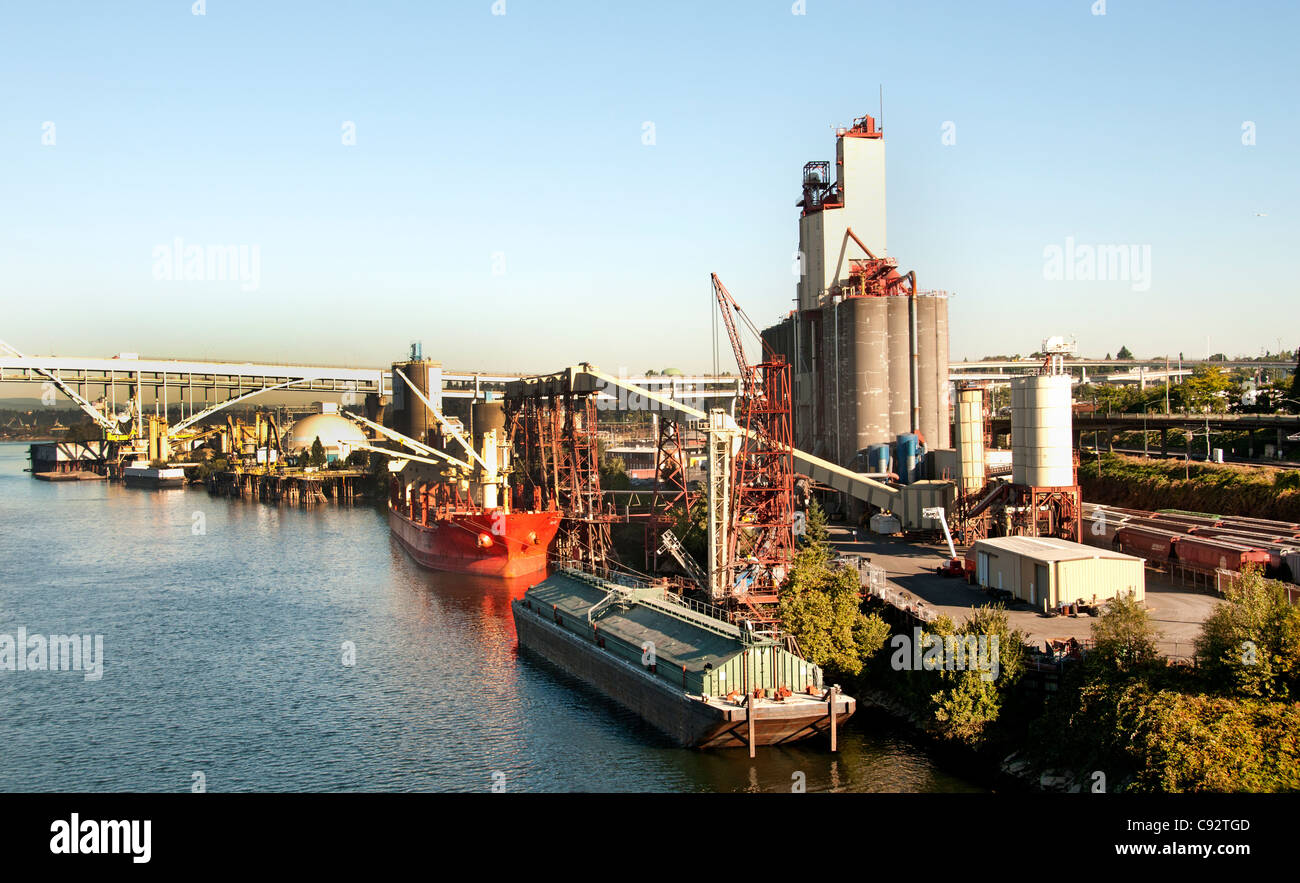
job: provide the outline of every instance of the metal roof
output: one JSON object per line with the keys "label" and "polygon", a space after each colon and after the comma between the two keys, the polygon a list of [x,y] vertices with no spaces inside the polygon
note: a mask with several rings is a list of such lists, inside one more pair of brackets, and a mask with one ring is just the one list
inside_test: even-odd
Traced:
{"label": "metal roof", "polygon": [[1012,536],[985,539],[977,541],[974,548],[983,551],[1001,551],[1044,562],[1095,559],[1128,560],[1142,562],[1142,558],[1102,548],[1080,544],[1057,538]]}

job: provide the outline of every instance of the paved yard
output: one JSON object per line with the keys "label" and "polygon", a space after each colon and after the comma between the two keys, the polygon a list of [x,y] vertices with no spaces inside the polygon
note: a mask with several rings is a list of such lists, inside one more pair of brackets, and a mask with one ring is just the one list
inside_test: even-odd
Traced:
{"label": "paved yard", "polygon": [[[940,577],[934,571],[948,556],[946,544],[908,543],[864,533],[865,541],[855,541],[851,529],[832,525],[830,529],[832,543],[840,553],[868,558],[875,565],[885,568],[889,582],[895,587],[916,596],[940,612],[959,622],[964,621],[974,608],[989,602],[988,595],[960,579]],[[1189,656],[1202,623],[1218,601],[1216,596],[1184,589],[1168,583],[1147,571],[1146,604],[1161,635],[1160,649],[1168,656]],[[1045,616],[1025,604],[1018,604],[1008,610],[1012,627],[1019,629],[1041,646],[1048,638],[1089,638],[1093,617]]]}

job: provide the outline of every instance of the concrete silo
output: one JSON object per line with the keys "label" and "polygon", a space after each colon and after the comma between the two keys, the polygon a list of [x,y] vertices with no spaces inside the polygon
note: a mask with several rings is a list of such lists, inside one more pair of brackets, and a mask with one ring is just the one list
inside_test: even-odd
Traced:
{"label": "concrete silo", "polygon": [[1012,437],[1013,483],[1029,487],[1044,488],[1069,487],[1075,485],[1072,434],[1072,407],[1071,378],[1067,375],[1033,375],[1015,379],[1012,383]]}
{"label": "concrete silo", "polygon": [[801,274],[797,287],[797,307],[785,321],[763,332],[766,339],[793,365],[795,441],[798,447],[846,466],[860,461],[859,452],[878,444],[893,444],[900,435],[919,432],[929,450],[949,447],[950,435],[947,293],[918,291],[914,273],[901,273],[886,251],[884,140],[872,117],[864,115],[849,128],[837,130],[835,173],[827,160],[805,165],[799,225]]}

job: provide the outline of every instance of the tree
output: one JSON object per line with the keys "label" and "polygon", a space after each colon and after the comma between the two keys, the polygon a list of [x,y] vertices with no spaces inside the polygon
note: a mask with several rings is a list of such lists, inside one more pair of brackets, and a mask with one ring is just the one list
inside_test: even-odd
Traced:
{"label": "tree", "polygon": [[309,465],[320,467],[324,466],[329,462],[319,435],[313,441],[308,458]]}
{"label": "tree", "polygon": [[810,508],[809,521],[810,527],[803,546],[795,554],[790,571],[779,592],[779,607],[783,628],[797,639],[804,656],[812,662],[833,672],[851,676],[860,674],[867,659],[881,648],[889,634],[889,625],[876,615],[867,616],[861,612],[860,578],[856,568],[835,565],[833,551],[824,537],[824,519],[816,536],[812,524],[813,514]]}
{"label": "tree", "polygon": [[71,424],[59,439],[65,442],[74,442],[83,443],[89,441],[96,441],[103,438],[104,434],[100,427],[92,421],[86,420]]}
{"label": "tree", "polygon": [[805,520],[805,533],[801,541],[804,546],[819,544],[825,547],[829,545],[829,533],[827,527],[827,522],[824,511],[817,501],[812,500],[807,510]]}
{"label": "tree", "polygon": [[1288,602],[1285,589],[1277,582],[1266,580],[1258,567],[1252,566],[1231,581],[1224,591],[1224,599],[1203,624],[1197,643],[1197,656],[1204,672],[1213,682],[1241,695],[1266,699],[1300,700],[1300,609]]}
{"label": "tree", "polygon": [[620,457],[609,457],[602,459],[599,468],[599,474],[602,490],[628,490],[631,486],[631,480],[627,473],[624,459]]}
{"label": "tree", "polygon": [[1297,365],[1292,377],[1291,388],[1291,398],[1300,400],[1300,346],[1297,349]]}
{"label": "tree", "polygon": [[1192,375],[1175,389],[1182,408],[1187,411],[1212,411],[1227,399],[1225,394],[1235,389],[1237,384],[1221,367],[1201,364],[1197,366]]}
{"label": "tree", "polygon": [[931,696],[936,720],[945,724],[944,736],[976,745],[984,740],[987,728],[999,718],[1005,701],[1024,669],[1024,634],[1011,628],[1005,609],[997,605],[986,605],[977,609],[962,626],[955,628],[945,616],[934,627],[937,633],[952,634],[955,640],[974,638],[985,642],[986,650],[984,662],[993,662],[991,670],[979,670],[968,665],[965,670],[939,670],[942,688]]}
{"label": "tree", "polygon": [[1092,625],[1093,650],[1090,656],[1108,670],[1127,672],[1149,665],[1160,658],[1156,646],[1156,633],[1154,625],[1144,607],[1129,594],[1110,601],[1099,620]]}
{"label": "tree", "polygon": [[1134,358],[1134,356],[1127,346],[1121,346],[1121,347],[1116,355],[1116,359],[1121,360],[1130,360]]}

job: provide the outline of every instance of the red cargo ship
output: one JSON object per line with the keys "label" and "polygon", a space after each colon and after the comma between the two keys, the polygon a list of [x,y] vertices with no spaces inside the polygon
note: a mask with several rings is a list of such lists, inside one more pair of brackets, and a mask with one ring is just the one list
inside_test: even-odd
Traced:
{"label": "red cargo ship", "polygon": [[389,520],[391,531],[410,555],[422,566],[438,570],[506,578],[525,576],[544,571],[549,547],[558,529],[560,517],[556,511],[507,512],[501,508],[488,510],[424,509],[417,504],[408,507],[400,502],[390,502]]}
{"label": "red cargo ship", "polygon": [[507,579],[545,572],[550,547],[559,529],[561,513],[549,508],[515,508],[515,494],[510,485],[511,450],[501,401],[474,402],[471,407],[473,428],[467,436],[456,419],[446,417],[395,365],[394,373],[439,422],[442,432],[436,433],[444,447],[431,446],[428,429],[422,429],[419,440],[385,429],[383,433],[420,453],[402,455],[389,469],[395,469],[389,508],[390,530],[416,562],[429,569]]}

